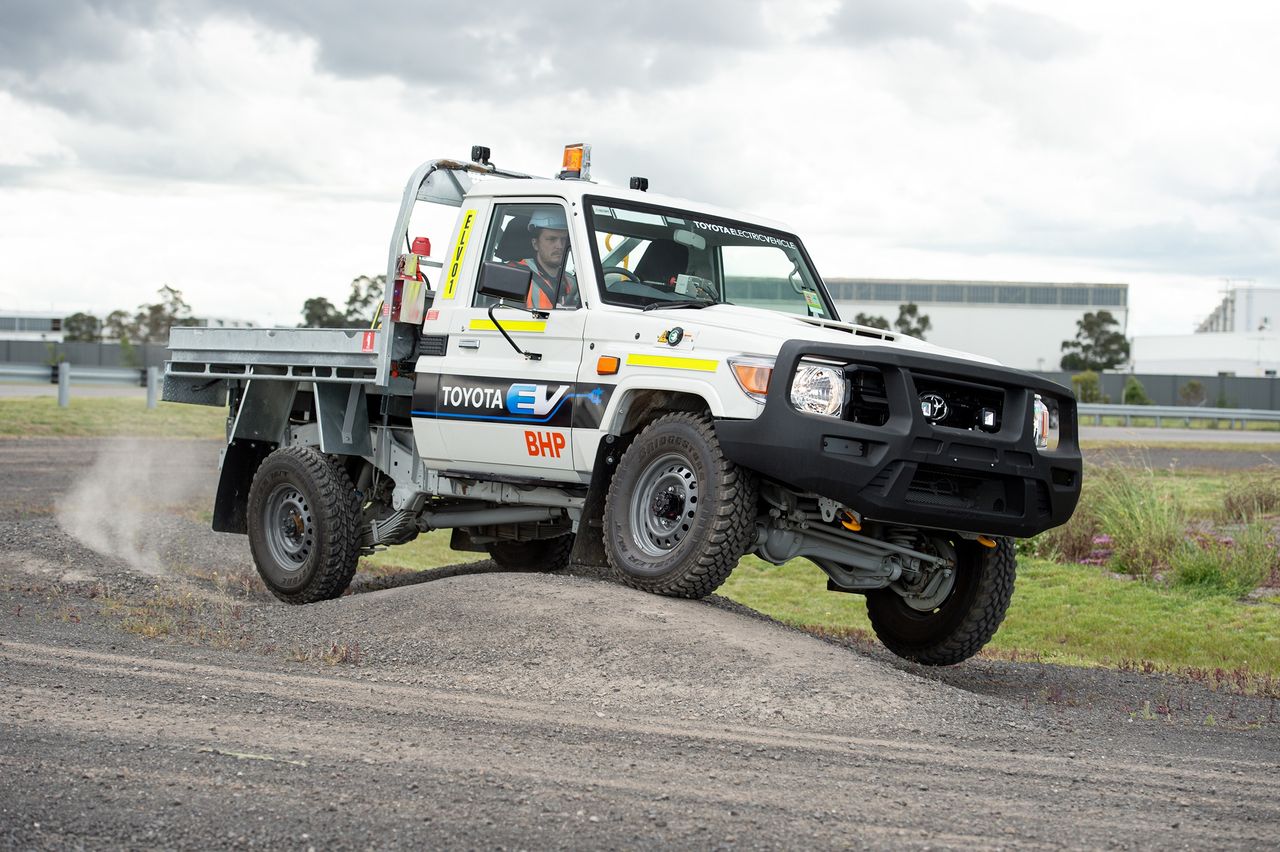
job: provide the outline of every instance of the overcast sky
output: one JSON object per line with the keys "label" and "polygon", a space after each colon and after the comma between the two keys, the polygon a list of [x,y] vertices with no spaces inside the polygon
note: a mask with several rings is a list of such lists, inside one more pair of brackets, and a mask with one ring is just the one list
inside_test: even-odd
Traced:
{"label": "overcast sky", "polygon": [[[109,311],[151,300],[162,283],[179,287],[198,314],[295,324],[304,298],[320,294],[341,302],[353,276],[382,272],[394,214],[408,173],[423,159],[467,156],[472,143],[488,144],[500,166],[553,174],[564,142],[590,141],[595,177],[614,184],[645,174],[654,189],[787,221],[801,235],[824,276],[1130,282],[1132,333],[1189,331],[1216,303],[1225,278],[1280,287],[1280,6],[1268,3],[1084,2],[1024,3],[906,0],[752,2],[591,0],[574,5],[504,0],[463,4],[382,0],[232,0],[200,2],[2,0],[0,4],[0,308]],[[432,234],[441,255],[448,235]]]}

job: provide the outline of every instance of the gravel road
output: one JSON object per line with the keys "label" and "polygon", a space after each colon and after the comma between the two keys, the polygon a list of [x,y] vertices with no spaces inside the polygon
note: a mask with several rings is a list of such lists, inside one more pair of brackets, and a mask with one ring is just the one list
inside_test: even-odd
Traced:
{"label": "gravel road", "polygon": [[1165,676],[979,659],[941,672],[901,663],[877,647],[827,643],[718,598],[696,602],[653,597],[591,578],[500,573],[488,562],[408,576],[362,573],[348,597],[297,609],[272,602],[253,577],[245,539],[207,530],[217,446],[210,442],[0,440],[0,685],[0,845],[9,848],[329,848],[942,847],[1273,847],[1280,836],[1280,712],[1269,699],[1236,696]]}

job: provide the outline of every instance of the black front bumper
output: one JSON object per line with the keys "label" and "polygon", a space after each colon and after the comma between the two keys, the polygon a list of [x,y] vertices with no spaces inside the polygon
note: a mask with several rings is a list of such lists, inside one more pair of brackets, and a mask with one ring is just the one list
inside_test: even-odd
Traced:
{"label": "black front bumper", "polygon": [[[718,420],[715,427],[724,452],[732,461],[795,489],[812,492],[847,505],[868,520],[989,535],[1027,537],[1068,521],[1079,498],[1082,468],[1074,394],[1066,387],[1022,371],[874,345],[834,345],[794,339],[783,346],[777,358],[763,412],[754,420]],[[844,419],[801,413],[789,401],[792,377],[802,356],[846,365],[849,375],[882,376],[882,423],[853,422],[858,406],[848,406]],[[1000,416],[994,431],[931,424],[925,417],[919,397],[921,387],[961,401],[986,400]],[[1058,405],[1061,442],[1054,451],[1036,450],[1032,428],[1033,404],[1036,393]]]}

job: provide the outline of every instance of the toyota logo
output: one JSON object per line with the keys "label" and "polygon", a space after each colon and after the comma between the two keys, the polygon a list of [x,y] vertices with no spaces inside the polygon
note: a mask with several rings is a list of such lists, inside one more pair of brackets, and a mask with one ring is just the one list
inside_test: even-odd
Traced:
{"label": "toyota logo", "polygon": [[930,423],[937,423],[946,418],[949,410],[946,401],[939,393],[922,393],[919,398],[923,415]]}

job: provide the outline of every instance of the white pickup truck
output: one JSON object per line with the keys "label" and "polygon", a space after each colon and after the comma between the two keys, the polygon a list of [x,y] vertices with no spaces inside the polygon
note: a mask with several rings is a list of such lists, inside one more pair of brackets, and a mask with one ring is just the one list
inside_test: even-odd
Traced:
{"label": "white pickup truck", "polygon": [[[905,336],[843,322],[798,236],[779,223],[645,191],[648,181],[634,177],[628,190],[590,181],[588,147],[571,145],[558,178],[541,179],[495,167],[484,147],[473,149],[471,161],[433,160],[416,169],[408,183],[390,241],[386,304],[371,329],[173,329],[163,398],[231,408],[212,526],[247,535],[262,580],[282,601],[304,603],[341,596],[361,555],[448,527],[454,549],[485,551],[510,570],[557,570],[574,563],[603,567],[623,583],[654,593],[697,598],[716,590],[747,553],[776,564],[805,556],[827,573],[829,590],[864,594],[874,631],[893,653],[927,664],[952,664],[973,655],[995,634],[1010,601],[1016,568],[1012,537],[1030,536],[1069,519],[1082,484],[1075,401],[1067,387]],[[417,209],[438,204],[458,209],[444,263],[430,261],[427,240],[412,238]]]}

